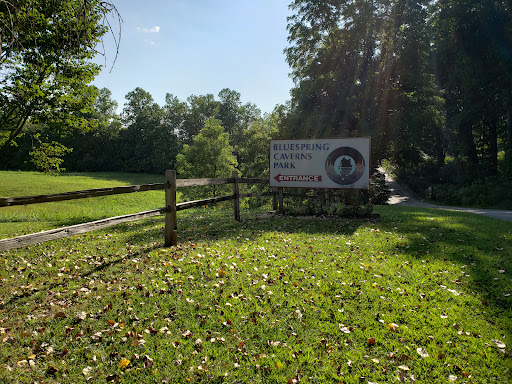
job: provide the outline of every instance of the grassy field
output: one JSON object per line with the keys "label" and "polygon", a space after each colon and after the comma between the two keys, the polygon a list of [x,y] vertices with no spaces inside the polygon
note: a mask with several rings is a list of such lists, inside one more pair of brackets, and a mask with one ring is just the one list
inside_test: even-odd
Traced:
{"label": "grassy field", "polygon": [[[90,199],[73,200],[61,202],[9,207],[1,208],[0,215],[0,235],[15,236],[86,222],[93,220],[158,208],[165,206],[164,190],[101,197]],[[120,173],[62,174],[58,177],[36,172],[0,172],[0,196],[5,197],[30,196],[44,194],[50,194],[98,188],[156,183],[164,182],[164,176]]]}
{"label": "grassy field", "polygon": [[[163,217],[154,218],[0,254],[0,382],[10,383],[200,383],[376,383],[399,382],[434,383],[512,383],[512,224],[469,214],[444,211],[385,206],[375,208],[382,217],[377,221],[269,216],[265,210],[242,211],[242,223],[234,222],[230,208],[206,208],[178,212],[179,247],[163,248]],[[43,204],[33,213],[34,221],[25,221],[25,212],[0,211],[0,238],[31,230],[37,222],[43,227],[75,220],[78,215],[56,208],[47,214]],[[143,194],[135,194],[143,206],[126,207],[130,212],[160,207],[163,198],[156,194],[153,203],[142,199]],[[69,185],[68,190],[92,188],[92,180],[113,182],[113,175],[87,176],[86,187]],[[1,180],[2,195],[17,195]],[[90,212],[109,213],[91,202]],[[120,184],[137,184],[131,180],[119,175]],[[50,178],[56,182],[71,176]]]}

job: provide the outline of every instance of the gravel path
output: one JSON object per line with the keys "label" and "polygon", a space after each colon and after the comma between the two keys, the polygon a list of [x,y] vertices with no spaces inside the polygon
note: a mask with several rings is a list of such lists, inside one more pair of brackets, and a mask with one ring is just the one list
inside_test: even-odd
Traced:
{"label": "gravel path", "polygon": [[449,210],[465,212],[482,215],[498,219],[512,222],[512,210],[481,209],[477,208],[466,208],[446,206],[437,205],[423,202],[414,198],[406,191],[390,176],[382,169],[378,169],[385,174],[386,179],[386,183],[389,187],[391,192],[391,196],[387,203],[391,205],[409,206],[425,208],[432,208]]}

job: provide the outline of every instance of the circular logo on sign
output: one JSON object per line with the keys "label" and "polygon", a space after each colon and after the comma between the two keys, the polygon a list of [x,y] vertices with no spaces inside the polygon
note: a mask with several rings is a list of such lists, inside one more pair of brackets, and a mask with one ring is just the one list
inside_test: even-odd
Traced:
{"label": "circular logo on sign", "polygon": [[364,173],[365,165],[364,158],[358,150],[350,147],[341,147],[332,151],[327,157],[325,167],[328,177],[334,182],[341,185],[349,185],[354,183],[361,178]]}

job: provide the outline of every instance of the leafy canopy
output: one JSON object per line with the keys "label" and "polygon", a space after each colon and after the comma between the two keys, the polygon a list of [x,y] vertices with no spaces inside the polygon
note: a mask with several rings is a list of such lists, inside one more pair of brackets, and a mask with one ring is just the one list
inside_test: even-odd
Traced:
{"label": "leafy canopy", "polygon": [[112,3],[94,0],[21,0],[13,2],[0,0],[0,146],[12,143],[22,134],[27,121],[38,122],[57,122],[66,127],[85,128],[88,122],[76,111],[83,112],[91,109],[98,90],[88,85],[99,72],[100,66],[89,62],[97,53],[96,47],[109,28],[108,15],[118,13]]}

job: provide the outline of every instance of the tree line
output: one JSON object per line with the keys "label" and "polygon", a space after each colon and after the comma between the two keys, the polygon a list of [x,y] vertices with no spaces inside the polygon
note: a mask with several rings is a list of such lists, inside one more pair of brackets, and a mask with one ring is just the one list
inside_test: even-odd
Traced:
{"label": "tree line", "polygon": [[212,94],[189,96],[184,102],[168,92],[165,98],[165,104],[161,106],[156,103],[150,93],[138,87],[126,95],[126,101],[121,113],[117,114],[118,104],[113,98],[109,89],[95,89],[96,97],[92,109],[81,116],[88,123],[86,128],[63,130],[52,124],[33,123],[27,122],[24,135],[17,138],[17,145],[4,147],[0,153],[0,163],[3,169],[17,169],[26,170],[35,169],[35,162],[31,160],[34,149],[53,147],[58,143],[71,150],[68,154],[61,153],[66,171],[90,172],[113,171],[159,174],[168,169],[178,169],[183,177],[226,177],[236,167],[248,177],[262,177],[268,167],[267,146],[270,139],[277,135],[280,116],[279,107],[272,114],[264,114],[252,103],[242,103],[240,93],[227,88],[220,91],[217,98]]}

